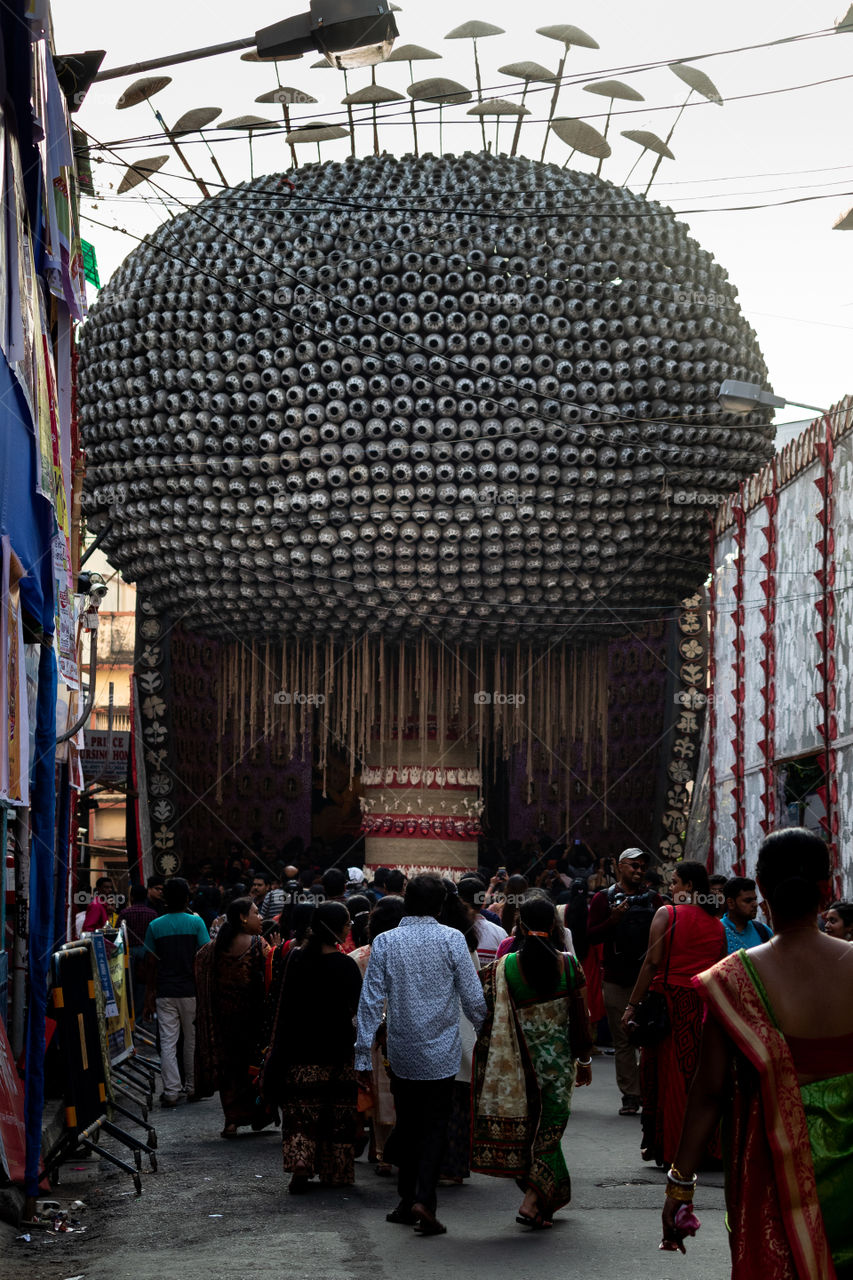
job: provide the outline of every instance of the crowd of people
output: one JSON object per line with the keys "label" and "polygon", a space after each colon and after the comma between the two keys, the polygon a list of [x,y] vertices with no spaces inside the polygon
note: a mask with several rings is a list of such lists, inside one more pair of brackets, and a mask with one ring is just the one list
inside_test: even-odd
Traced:
{"label": "crowd of people", "polygon": [[354,1183],[356,1157],[366,1149],[378,1176],[396,1176],[398,1201],[386,1218],[428,1236],[446,1232],[437,1214],[439,1186],[462,1183],[473,1171],[515,1180],[522,1193],[515,1220],[528,1231],[546,1230],[572,1194],[563,1143],[575,1088],[590,1084],[595,1055],[613,1052],[620,1116],[640,1116],[639,1155],[668,1169],[662,1248],[681,1248],[697,1226],[690,1210],[698,1174],[725,1161],[734,1276],[748,1277],[758,1240],[770,1240],[781,1261],[778,1276],[853,1276],[853,1233],[845,1203],[853,1178],[853,903],[827,900],[828,856],[824,841],[797,828],[769,836],[759,852],[756,878],[711,876],[700,862],[679,862],[665,885],[642,850],[628,847],[612,862],[577,850],[577,862],[538,860],[527,876],[518,862],[454,879],[377,867],[370,883],[360,868],[245,868],[221,883],[204,867],[197,883],[153,877],[124,911],[144,1016],[157,1015],[165,1106],[219,1093],[225,1138],[280,1123],[289,1194]]}

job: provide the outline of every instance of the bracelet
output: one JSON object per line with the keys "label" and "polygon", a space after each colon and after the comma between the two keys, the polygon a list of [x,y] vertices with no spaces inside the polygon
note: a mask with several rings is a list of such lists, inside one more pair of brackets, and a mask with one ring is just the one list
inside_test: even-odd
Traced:
{"label": "bracelet", "polygon": [[677,1202],[689,1204],[693,1202],[695,1188],[691,1185],[690,1187],[677,1185],[668,1180],[667,1183],[665,1193],[667,1197]]}
{"label": "bracelet", "polygon": [[697,1175],[695,1174],[689,1179],[685,1178],[673,1164],[667,1174],[667,1178],[675,1184],[682,1186],[695,1186],[697,1181]]}
{"label": "bracelet", "polygon": [[591,1057],[584,1060],[580,1058],[576,1059],[576,1065],[583,1066],[591,1066]]}

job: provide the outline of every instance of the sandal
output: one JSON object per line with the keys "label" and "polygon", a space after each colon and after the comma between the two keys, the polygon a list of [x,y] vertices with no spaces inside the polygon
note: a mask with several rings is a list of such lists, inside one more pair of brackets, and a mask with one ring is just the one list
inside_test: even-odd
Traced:
{"label": "sandal", "polygon": [[221,1132],[221,1137],[225,1139],[233,1139],[239,1136],[236,1125],[227,1125]]}
{"label": "sandal", "polygon": [[532,1230],[537,1230],[551,1228],[553,1225],[553,1221],[547,1218],[540,1212],[534,1215],[529,1215],[519,1211],[516,1217],[516,1222],[520,1225]]}

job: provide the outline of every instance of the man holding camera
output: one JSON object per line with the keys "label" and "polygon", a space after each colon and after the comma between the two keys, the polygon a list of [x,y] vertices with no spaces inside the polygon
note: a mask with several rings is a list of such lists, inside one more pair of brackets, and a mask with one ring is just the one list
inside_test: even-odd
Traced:
{"label": "man holding camera", "polygon": [[614,1045],[617,1084],[623,1097],[619,1115],[637,1115],[641,1107],[638,1054],[622,1024],[622,1017],[645,957],[653,915],[663,903],[661,896],[646,887],[644,880],[649,857],[639,848],[627,848],[619,856],[616,883],[609,888],[596,893],[590,904],[587,931],[588,945],[603,944],[603,992],[606,1013]]}

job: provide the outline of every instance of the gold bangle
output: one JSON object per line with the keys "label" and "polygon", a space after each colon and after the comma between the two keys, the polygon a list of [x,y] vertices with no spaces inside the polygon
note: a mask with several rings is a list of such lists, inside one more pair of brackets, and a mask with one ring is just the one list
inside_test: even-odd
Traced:
{"label": "gold bangle", "polygon": [[682,1187],[667,1181],[665,1193],[667,1197],[677,1202],[689,1204],[693,1202],[694,1194],[694,1188]]}

